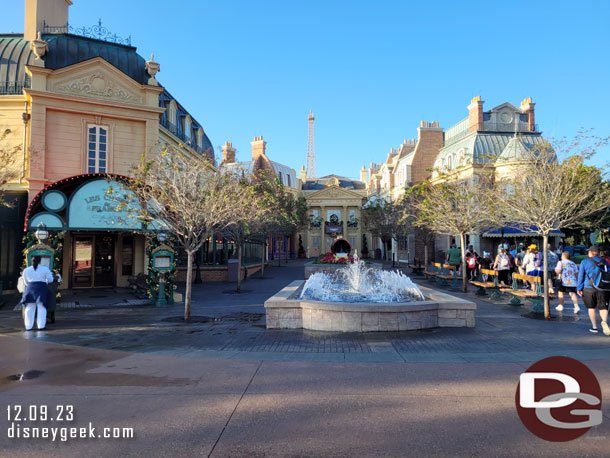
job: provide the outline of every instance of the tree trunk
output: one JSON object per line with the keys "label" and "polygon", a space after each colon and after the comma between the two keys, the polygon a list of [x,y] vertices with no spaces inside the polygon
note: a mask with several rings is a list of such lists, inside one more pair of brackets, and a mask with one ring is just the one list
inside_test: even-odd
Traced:
{"label": "tree trunk", "polygon": [[424,245],[424,266],[425,270],[428,270],[428,246],[426,242]]}
{"label": "tree trunk", "polygon": [[263,239],[262,249],[261,266],[261,278],[264,278],[265,261],[266,247],[266,239]]}
{"label": "tree trunk", "polygon": [[193,272],[192,263],[193,251],[187,250],[187,273],[186,280],[185,301],[184,320],[189,321],[191,314],[191,302],[192,282],[192,278]]}
{"label": "tree trunk", "polygon": [[550,306],[549,301],[548,278],[548,234],[543,234],[543,267],[544,271],[543,273],[544,309],[544,313],[545,319],[550,319]]}
{"label": "tree trunk", "polygon": [[[466,254],[465,239],[465,234],[461,232],[460,236],[461,252],[461,258],[462,280],[462,286],[463,292],[467,292],[467,286],[466,263],[466,259],[465,252]],[[456,274],[457,276],[457,271]]]}
{"label": "tree trunk", "polygon": [[238,254],[237,258],[238,262],[237,269],[237,287],[236,292],[238,293],[240,292],[241,284],[241,278],[242,256],[242,243],[244,243],[240,240],[237,244],[237,254]]}
{"label": "tree trunk", "polygon": [[278,267],[282,266],[281,265],[281,252],[278,248],[278,242],[276,239],[275,245],[278,250],[277,256],[278,258]]}

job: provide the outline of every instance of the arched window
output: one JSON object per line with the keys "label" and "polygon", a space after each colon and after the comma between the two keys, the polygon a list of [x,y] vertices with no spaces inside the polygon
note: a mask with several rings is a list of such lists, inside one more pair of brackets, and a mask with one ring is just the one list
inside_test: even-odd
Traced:
{"label": "arched window", "polygon": [[202,144],[203,130],[204,129],[200,128],[197,131],[196,142],[197,140],[197,147],[202,148]]}
{"label": "arched window", "polygon": [[184,134],[187,140],[190,140],[191,136],[191,118],[190,116],[186,116],[184,120]]}
{"label": "arched window", "polygon": [[177,107],[176,102],[172,100],[169,104],[168,111],[168,117],[169,123],[175,126],[176,124],[176,115]]}
{"label": "arched window", "polygon": [[447,169],[450,170],[452,169],[453,161],[452,162],[452,157],[450,154],[447,158]]}

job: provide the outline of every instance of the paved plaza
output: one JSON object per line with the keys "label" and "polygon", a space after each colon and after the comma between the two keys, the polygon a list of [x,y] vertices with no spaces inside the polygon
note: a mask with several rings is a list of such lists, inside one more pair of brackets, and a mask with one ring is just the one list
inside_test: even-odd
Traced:
{"label": "paved plaza", "polygon": [[[233,285],[224,282],[195,285],[192,323],[181,324],[182,304],[161,308],[133,305],[117,306],[112,291],[96,291],[97,300],[115,305],[57,310],[57,322],[44,332],[23,333],[20,314],[9,303],[0,310],[0,343],[3,355],[0,370],[0,396],[3,404],[73,405],[76,413],[71,426],[134,427],[134,439],[69,439],[65,442],[42,439],[9,439],[5,432],[0,439],[0,448],[12,456],[276,456],[280,457],[357,456],[516,456],[608,456],[610,409],[604,405],[604,422],[579,439],[563,444],[544,442],[525,429],[517,416],[514,399],[519,375],[533,362],[550,355],[568,355],[586,363],[595,372],[607,400],[610,375],[610,337],[588,334],[588,321],[582,313],[575,321],[568,311],[549,322],[522,317],[529,307],[508,305],[508,300],[494,302],[456,292],[451,293],[477,302],[476,327],[392,333],[335,333],[294,330],[265,330],[263,301],[294,279],[302,277],[302,262],[292,260],[286,265],[268,268],[265,279],[249,278],[243,285],[243,294],[233,294]],[[24,381],[13,376],[26,373]]]}

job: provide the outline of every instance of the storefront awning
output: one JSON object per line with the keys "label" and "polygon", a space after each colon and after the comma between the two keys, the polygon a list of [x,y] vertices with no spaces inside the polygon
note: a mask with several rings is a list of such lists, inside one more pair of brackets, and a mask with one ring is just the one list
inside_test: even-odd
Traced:
{"label": "storefront awning", "polygon": [[[495,237],[499,238],[503,237],[507,238],[528,237],[539,237],[536,226],[531,226],[527,229],[518,229],[511,227],[507,227],[487,230],[482,233],[482,237]],[[553,230],[549,235],[553,237],[565,237],[565,234],[558,230]]]}

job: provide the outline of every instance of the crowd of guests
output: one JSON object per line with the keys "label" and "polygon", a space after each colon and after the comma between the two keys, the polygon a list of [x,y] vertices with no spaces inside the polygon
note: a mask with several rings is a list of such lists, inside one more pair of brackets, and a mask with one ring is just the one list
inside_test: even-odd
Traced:
{"label": "crowd of guests", "polygon": [[[571,250],[561,243],[555,251],[550,244],[547,250],[548,291],[551,295],[557,291],[558,305],[554,308],[558,311],[564,311],[566,295],[570,297],[575,315],[580,312],[578,297],[581,297],[587,309],[591,325],[590,332],[598,334],[596,309],[599,313],[603,334],[610,336],[610,328],[608,324],[608,312],[610,300],[610,292],[596,286],[593,279],[600,269],[610,271],[610,247],[593,245],[587,250],[588,256],[578,266],[571,258]],[[493,259],[488,251],[479,256],[472,245],[467,246],[465,272],[469,281],[483,280],[488,281],[488,275],[481,273],[481,269],[494,270],[498,272],[498,281],[501,286],[512,286],[513,282],[512,277],[513,273],[537,277],[544,277],[544,258],[543,253],[536,244],[526,245],[522,243],[511,247],[505,241],[499,244],[497,255]],[[454,266],[458,272],[461,267],[461,251],[453,244],[447,254],[447,263]],[[536,291],[536,282],[522,282],[519,287]]]}

